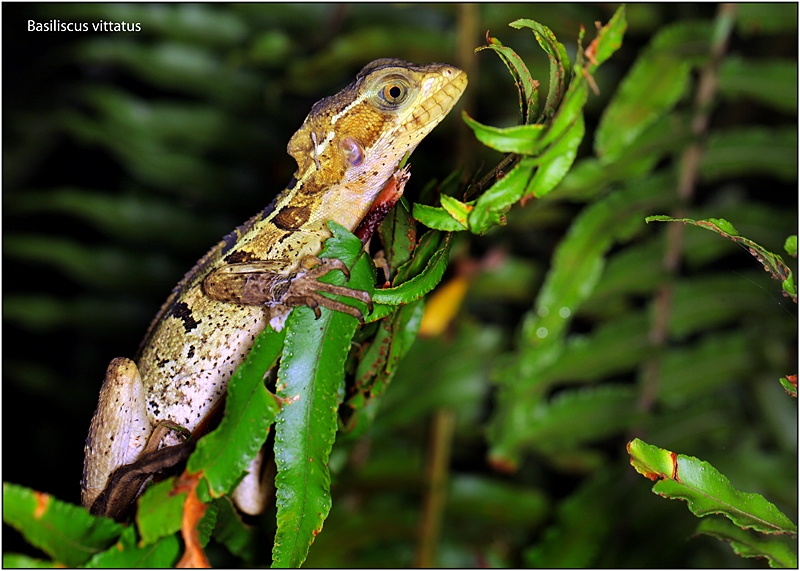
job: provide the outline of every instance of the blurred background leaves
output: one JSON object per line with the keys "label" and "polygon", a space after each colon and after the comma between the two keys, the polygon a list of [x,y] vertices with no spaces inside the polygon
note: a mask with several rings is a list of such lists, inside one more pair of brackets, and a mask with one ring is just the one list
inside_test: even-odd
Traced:
{"label": "blurred background leaves", "polygon": [[[629,466],[624,444],[634,432],[651,443],[710,461],[740,489],[762,494],[797,520],[797,403],[786,397],[776,379],[797,371],[796,309],[749,255],[711,232],[685,228],[679,272],[667,272],[662,265],[669,225],[644,225],[644,216],[671,212],[684,153],[692,141],[691,121],[699,74],[708,65],[717,5],[630,4],[624,45],[594,76],[601,94],[590,95],[585,114],[587,131],[572,172],[549,196],[509,211],[506,225],[481,238],[458,235],[448,277],[468,284],[453,300],[455,319],[438,335],[417,340],[378,407],[374,426],[356,440],[341,436],[331,456],[333,509],[307,560],[307,566],[400,567],[416,562],[434,438],[441,418],[454,417],[438,546],[428,566],[762,566],[758,561],[738,559],[727,546],[705,536],[686,541],[698,524],[686,508],[654,496]],[[105,368],[113,356],[131,356],[171,287],[218,238],[268,204],[295,170],[284,147],[315,101],[340,89],[366,62],[379,57],[455,63],[471,74],[464,105],[482,123],[504,127],[517,122],[518,101],[504,65],[490,53],[472,54],[488,30],[519,53],[546,90],[549,63],[530,33],[506,27],[517,18],[531,18],[551,28],[574,60],[577,31],[609,20],[616,4],[481,4],[283,4],[4,4],[3,254],[4,478],[77,503],[85,437]],[[741,4],[722,63],[694,197],[686,206],[691,218],[725,217],[744,235],[779,254],[786,236],[797,232],[797,5]],[[463,178],[477,178],[502,157],[477,143],[454,112],[415,152],[408,198],[418,200],[425,184],[461,166]],[[140,33],[28,33],[29,20],[140,22]],[[652,345],[654,293],[664,284],[674,285],[667,343]],[[660,383],[650,404],[642,405],[647,363],[656,363]],[[547,292],[563,300],[566,286],[575,290],[574,304],[545,313]],[[212,541],[208,552],[214,565],[236,565],[226,550]],[[245,562],[268,565],[268,553],[254,549]],[[560,336],[542,350],[541,327]],[[9,531],[5,550],[27,551]],[[11,407],[25,412],[24,427],[12,422]],[[260,522],[270,534],[269,513]]]}

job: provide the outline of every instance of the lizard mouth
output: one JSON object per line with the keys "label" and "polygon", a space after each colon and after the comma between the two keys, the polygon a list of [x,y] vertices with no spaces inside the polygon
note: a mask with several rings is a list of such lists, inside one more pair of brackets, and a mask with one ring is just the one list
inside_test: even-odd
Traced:
{"label": "lizard mouth", "polygon": [[455,105],[467,87],[468,81],[466,73],[456,67],[444,64],[438,64],[442,67],[436,71],[436,75],[426,78],[422,83],[419,102],[412,112],[413,119],[419,125],[431,124],[428,130],[432,129]]}

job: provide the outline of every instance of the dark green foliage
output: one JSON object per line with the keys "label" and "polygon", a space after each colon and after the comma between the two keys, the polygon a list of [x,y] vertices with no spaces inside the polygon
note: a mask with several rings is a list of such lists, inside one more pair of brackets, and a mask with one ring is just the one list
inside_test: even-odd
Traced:
{"label": "dark green foliage", "polygon": [[[77,504],[84,439],[106,365],[116,355],[132,357],[149,321],[176,282],[218,238],[270,202],[295,169],[284,147],[315,101],[345,85],[363,64],[377,57],[449,62],[469,69],[465,125],[455,111],[414,153],[406,199],[379,231],[391,272],[388,288],[375,287],[375,311],[360,328],[349,315],[295,311],[285,334],[268,333],[248,377],[243,370],[226,422],[193,456],[189,466],[205,474],[197,493],[208,505],[200,538],[214,566],[300,564],[348,567],[452,566],[711,567],[786,565],[796,561],[797,541],[738,528],[717,514],[697,519],[684,504],[657,497],[630,466],[625,444],[639,436],[659,454],[671,450],[725,477],[734,490],[756,494],[797,524],[797,402],[783,390],[797,389],[797,308],[760,264],[769,253],[796,276],[797,200],[797,5],[744,4],[728,9],[699,3],[676,5],[542,5],[132,4],[3,5],[5,48],[21,54],[5,67],[4,120],[4,403],[28,411],[24,432],[5,419],[4,480],[52,494],[45,518],[37,519],[44,497],[10,484],[4,488],[4,520],[24,529],[32,548],[6,527],[4,565],[114,565],[173,565],[185,550],[178,529],[182,495],[168,499],[173,480],[152,487],[142,499],[137,520],[126,527],[89,517]],[[277,507],[244,522],[224,497],[262,441],[276,429]],[[28,20],[141,22],[142,33],[63,34],[24,32]],[[266,387],[288,400],[300,394],[313,400],[287,406],[269,395],[258,375],[288,345],[280,370],[289,384]],[[653,215],[710,222],[740,240],[735,242],[691,225],[645,223]],[[359,255],[351,279],[372,284],[372,267]],[[338,256],[356,260],[359,246],[340,234]],[[712,70],[718,79],[708,100],[698,99],[703,76]],[[436,555],[421,559],[420,536],[438,537]],[[253,429],[237,425],[247,414],[265,410]],[[452,419],[452,434],[442,446],[442,418]],[[667,251],[675,251],[677,265],[664,264]]]}

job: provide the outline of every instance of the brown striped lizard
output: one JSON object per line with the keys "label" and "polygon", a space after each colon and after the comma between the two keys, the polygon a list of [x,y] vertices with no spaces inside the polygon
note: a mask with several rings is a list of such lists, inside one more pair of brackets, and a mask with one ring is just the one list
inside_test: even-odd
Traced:
{"label": "brown striped lizard", "polygon": [[[118,517],[125,513],[154,474],[185,459],[191,449],[183,446],[189,433],[196,432],[225,394],[229,379],[248,354],[257,335],[269,325],[280,330],[293,306],[307,305],[318,313],[320,306],[362,317],[361,310],[322,294],[335,294],[370,304],[368,293],[316,281],[332,270],[348,270],[339,260],[316,258],[330,234],[326,222],[333,220],[354,232],[361,224],[376,225],[377,198],[384,188],[392,187],[398,199],[409,173],[398,166],[454,106],[468,84],[464,72],[447,64],[414,65],[397,59],[379,59],[363,68],[352,83],[335,95],[317,102],[286,148],[299,165],[290,182],[271,205],[232,232],[210,250],[176,286],[150,326],[135,360],[116,358],[109,365],[86,442],[81,502],[94,513]],[[254,465],[234,493],[234,501],[245,513],[258,513],[264,504]]]}

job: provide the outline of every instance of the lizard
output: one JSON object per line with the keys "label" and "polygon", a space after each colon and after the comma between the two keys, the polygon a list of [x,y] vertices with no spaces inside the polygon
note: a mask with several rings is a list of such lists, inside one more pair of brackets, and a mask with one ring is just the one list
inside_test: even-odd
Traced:
{"label": "lizard", "polygon": [[[421,65],[385,58],[368,63],[342,92],[317,102],[286,147],[298,166],[287,187],[266,208],[222,239],[179,282],[152,322],[134,360],[119,356],[108,367],[85,446],[81,501],[93,513],[118,517],[130,507],[156,471],[173,465],[189,456],[186,435],[197,429],[223,399],[229,379],[247,355],[257,335],[268,326],[280,331],[293,306],[307,305],[319,315],[319,306],[363,317],[359,308],[327,297],[322,293],[336,294],[371,305],[368,293],[320,282],[316,279],[334,270],[348,271],[338,259],[317,259],[325,239],[332,235],[325,224],[332,219],[353,232],[361,223],[374,228],[376,216],[386,215],[386,204],[378,197],[385,188],[392,188],[398,199],[409,176],[399,165],[454,106],[467,86],[467,75],[455,66],[439,63]],[[256,470],[252,468],[232,497],[244,513],[260,513],[263,501],[251,492],[236,495],[239,489],[252,490]]]}

